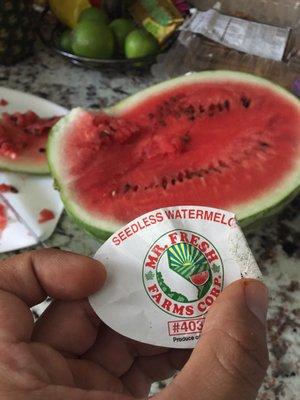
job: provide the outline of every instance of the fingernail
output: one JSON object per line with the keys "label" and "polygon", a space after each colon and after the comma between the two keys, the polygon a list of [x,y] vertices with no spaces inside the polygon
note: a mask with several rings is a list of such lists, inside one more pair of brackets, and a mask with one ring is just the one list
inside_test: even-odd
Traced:
{"label": "fingernail", "polygon": [[267,312],[268,308],[268,290],[266,286],[262,283],[258,281],[254,280],[245,280],[245,297],[247,305],[251,312],[261,321],[263,325],[266,325]]}

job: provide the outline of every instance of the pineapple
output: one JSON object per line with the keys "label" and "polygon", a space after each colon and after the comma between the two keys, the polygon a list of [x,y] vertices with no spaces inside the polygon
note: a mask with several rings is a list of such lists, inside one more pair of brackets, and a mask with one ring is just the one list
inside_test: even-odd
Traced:
{"label": "pineapple", "polygon": [[22,59],[32,53],[35,36],[33,28],[33,15],[32,0],[0,0],[0,64],[9,65]]}

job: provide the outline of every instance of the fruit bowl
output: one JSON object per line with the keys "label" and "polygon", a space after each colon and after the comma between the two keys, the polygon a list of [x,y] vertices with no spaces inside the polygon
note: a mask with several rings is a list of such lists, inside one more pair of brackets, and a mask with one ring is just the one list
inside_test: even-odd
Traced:
{"label": "fruit bowl", "polygon": [[[38,32],[40,38],[44,45],[63,57],[71,63],[82,67],[101,70],[114,70],[121,71],[136,70],[138,69],[143,70],[148,68],[155,63],[157,55],[153,55],[145,57],[130,59],[123,58],[103,59],[99,59],[77,56],[63,50],[59,47],[59,37],[65,29],[64,26],[56,21],[49,12],[49,10],[45,10],[41,16]],[[160,53],[162,53],[169,49],[176,39],[177,34],[175,34],[169,38],[162,47]]]}

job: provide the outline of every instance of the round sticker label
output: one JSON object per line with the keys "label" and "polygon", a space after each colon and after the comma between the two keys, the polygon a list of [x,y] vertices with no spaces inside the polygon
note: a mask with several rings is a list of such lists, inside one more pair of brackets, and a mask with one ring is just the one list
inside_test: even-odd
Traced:
{"label": "round sticker label", "polygon": [[154,345],[178,348],[193,348],[200,337],[206,314],[224,288],[232,282],[243,277],[260,278],[260,271],[233,214],[226,211],[204,207],[187,206],[185,207],[173,207],[157,210],[144,215],[131,222],[117,232],[100,248],[95,257],[105,265],[108,277],[104,287],[89,299],[92,306],[103,321],[113,329],[121,334],[136,340]]}

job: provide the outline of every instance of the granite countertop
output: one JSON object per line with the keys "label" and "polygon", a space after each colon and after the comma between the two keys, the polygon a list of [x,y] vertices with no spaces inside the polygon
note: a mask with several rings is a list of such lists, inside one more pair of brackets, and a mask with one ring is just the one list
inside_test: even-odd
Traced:
{"label": "granite countertop", "polygon": [[[247,235],[250,245],[262,270],[265,282],[270,289],[269,330],[269,344],[271,365],[258,397],[261,400],[273,400],[277,399],[294,400],[299,399],[300,385],[300,287],[299,279],[300,273],[300,196],[276,218]],[[153,79],[149,74],[135,73],[129,74],[109,73],[102,73],[81,68],[71,65],[58,56],[38,47],[34,56],[12,67],[6,67],[0,66],[0,85],[14,89],[32,93],[57,103],[68,108],[79,106],[95,108],[107,106],[128,95],[153,83]],[[55,232],[45,244],[91,256],[100,245],[97,241],[79,229],[67,216],[63,215]]]}

